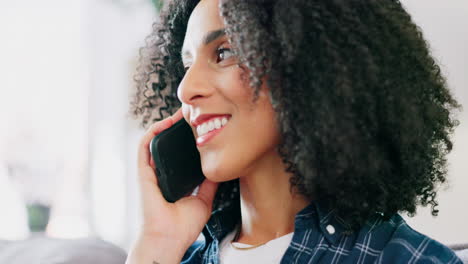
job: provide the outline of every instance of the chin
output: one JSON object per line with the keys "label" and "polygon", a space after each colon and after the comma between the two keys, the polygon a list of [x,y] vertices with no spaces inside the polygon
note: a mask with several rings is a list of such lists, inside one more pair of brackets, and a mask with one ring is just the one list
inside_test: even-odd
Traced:
{"label": "chin", "polygon": [[232,180],[238,178],[240,174],[238,173],[232,173],[228,172],[231,170],[223,169],[222,170],[223,166],[218,166],[211,164],[209,166],[202,163],[202,169],[204,176],[208,179],[213,182],[224,182]]}

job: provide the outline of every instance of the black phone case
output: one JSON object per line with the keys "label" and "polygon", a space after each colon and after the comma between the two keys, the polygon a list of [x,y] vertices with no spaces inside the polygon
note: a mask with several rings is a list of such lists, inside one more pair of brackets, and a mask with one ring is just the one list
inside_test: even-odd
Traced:
{"label": "black phone case", "polygon": [[155,173],[157,178],[160,189],[165,199],[169,202],[174,202],[193,191],[195,187],[199,185],[205,178],[202,171],[199,153],[196,144],[195,139],[190,126],[183,118],[169,128],[163,131],[154,137],[150,144],[150,151],[155,163],[156,169]]}

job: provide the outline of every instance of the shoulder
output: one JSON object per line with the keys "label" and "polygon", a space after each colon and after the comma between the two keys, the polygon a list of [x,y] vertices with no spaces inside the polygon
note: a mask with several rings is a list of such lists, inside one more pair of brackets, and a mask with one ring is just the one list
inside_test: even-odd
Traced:
{"label": "shoulder", "polygon": [[378,263],[462,263],[461,261],[451,249],[435,240],[411,228],[400,215],[396,215],[388,221],[384,222],[382,226],[374,231],[379,232],[387,232],[391,230],[387,242],[380,255]]}

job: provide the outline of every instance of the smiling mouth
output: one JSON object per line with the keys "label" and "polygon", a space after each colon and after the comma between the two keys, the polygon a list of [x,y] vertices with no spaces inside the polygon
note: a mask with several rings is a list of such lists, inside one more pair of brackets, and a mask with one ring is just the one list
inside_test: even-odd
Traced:
{"label": "smiling mouth", "polygon": [[221,117],[216,117],[209,120],[196,127],[197,133],[197,135],[202,136],[216,129],[219,129],[227,124],[228,120],[229,120],[227,116],[223,116]]}
{"label": "smiling mouth", "polygon": [[204,145],[214,137],[222,131],[229,121],[231,119],[227,116],[222,116],[224,117],[219,117],[213,118],[206,122],[198,126],[197,127],[197,133],[198,137],[196,139],[197,146],[200,147]]}

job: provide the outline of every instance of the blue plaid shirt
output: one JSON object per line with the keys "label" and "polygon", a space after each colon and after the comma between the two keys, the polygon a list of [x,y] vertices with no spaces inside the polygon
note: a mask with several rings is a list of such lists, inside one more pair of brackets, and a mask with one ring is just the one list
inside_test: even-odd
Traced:
{"label": "blue plaid shirt", "polygon": [[[398,213],[385,222],[378,213],[371,219],[357,232],[350,234],[343,234],[345,227],[342,221],[333,215],[333,210],[328,210],[313,202],[295,215],[295,227],[292,240],[281,260],[281,264],[292,263],[384,263],[456,263],[462,264],[461,260],[457,257],[453,251],[440,243],[412,229]],[[240,218],[240,210],[237,204],[226,208],[215,210],[203,230],[205,241],[196,241],[185,254],[182,263],[187,264],[219,264],[219,245],[223,238],[234,229]]]}

